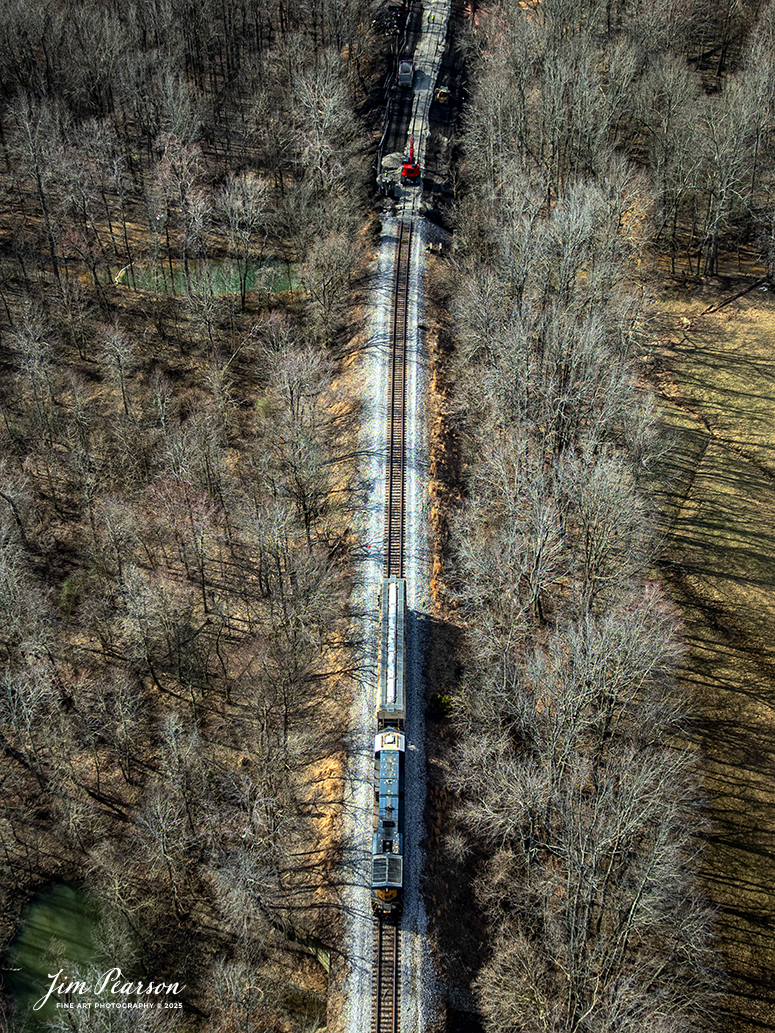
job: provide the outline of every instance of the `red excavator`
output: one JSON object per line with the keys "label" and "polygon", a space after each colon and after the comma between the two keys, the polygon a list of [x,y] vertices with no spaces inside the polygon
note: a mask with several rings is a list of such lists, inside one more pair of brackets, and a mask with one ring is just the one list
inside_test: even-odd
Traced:
{"label": "red excavator", "polygon": [[402,179],[411,183],[416,182],[420,177],[420,165],[415,161],[414,152],[414,137],[412,133],[410,140],[410,148],[408,161],[404,161],[401,171],[401,175]]}

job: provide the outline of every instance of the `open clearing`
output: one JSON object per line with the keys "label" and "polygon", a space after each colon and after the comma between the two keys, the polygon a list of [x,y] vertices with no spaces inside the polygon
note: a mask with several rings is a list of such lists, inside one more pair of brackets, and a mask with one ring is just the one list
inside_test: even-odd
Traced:
{"label": "open clearing", "polygon": [[740,1033],[775,1029],[775,671],[775,297],[758,289],[714,311],[707,311],[738,292],[734,283],[722,293],[676,288],[661,297],[654,346],[650,361],[665,426],[676,445],[659,470],[664,543],[661,571],[683,611],[687,650],[680,673],[694,708],[693,736],[703,753],[704,784],[710,825],[701,870],[705,889],[718,910],[718,935],[726,981],[721,1028]]}

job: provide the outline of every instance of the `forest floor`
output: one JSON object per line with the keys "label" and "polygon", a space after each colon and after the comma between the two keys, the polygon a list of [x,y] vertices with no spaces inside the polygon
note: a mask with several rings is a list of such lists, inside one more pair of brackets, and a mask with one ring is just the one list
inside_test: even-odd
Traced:
{"label": "forest floor", "polygon": [[674,444],[658,471],[663,540],[661,570],[671,595],[682,607],[686,649],[679,674],[693,711],[692,738],[701,751],[706,814],[709,820],[701,866],[703,889],[717,910],[716,928],[723,1029],[737,1033],[775,1029],[775,835],[775,543],[775,296],[759,288],[718,308],[746,285],[732,281],[711,287],[670,287],[659,296],[653,348],[649,358],[665,430]]}

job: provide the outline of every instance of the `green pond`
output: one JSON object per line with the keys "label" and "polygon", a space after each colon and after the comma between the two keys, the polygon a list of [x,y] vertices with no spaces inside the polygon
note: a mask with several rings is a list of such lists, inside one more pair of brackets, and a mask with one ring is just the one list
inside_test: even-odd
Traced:
{"label": "green pond", "polygon": [[82,890],[69,884],[57,884],[44,890],[31,900],[22,913],[21,927],[11,945],[4,980],[8,991],[26,1020],[19,1023],[19,1029],[42,1028],[43,1023],[56,1015],[54,996],[38,1011],[32,1012],[32,1005],[46,995],[54,975],[63,969],[63,977],[84,973],[95,957],[93,934],[97,918],[94,908]]}
{"label": "green pond", "polygon": [[[137,263],[120,271],[115,280],[116,284],[162,293],[186,294],[188,290],[185,268],[182,263],[173,261],[171,272],[168,264]],[[204,288],[216,296],[240,293],[240,272],[236,262],[229,260],[193,260],[188,263],[192,291]],[[249,268],[246,283],[247,290],[257,289],[275,292],[298,289],[294,263],[276,259],[270,259]]]}

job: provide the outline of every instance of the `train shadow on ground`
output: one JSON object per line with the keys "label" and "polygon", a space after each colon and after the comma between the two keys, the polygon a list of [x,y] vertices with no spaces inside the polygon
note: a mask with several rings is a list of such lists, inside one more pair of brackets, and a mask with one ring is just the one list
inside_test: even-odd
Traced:
{"label": "train shadow on ground", "polygon": [[454,998],[446,1001],[446,1033],[480,1033],[481,1027],[473,984],[485,958],[486,930],[473,898],[472,887],[479,859],[471,854],[460,859],[454,852],[455,798],[449,786],[449,774],[453,767],[456,739],[450,715],[452,700],[462,677],[460,629],[450,622],[426,615],[413,614],[424,646],[425,664],[424,673],[425,744],[427,769],[427,791],[424,816],[426,836],[423,846],[426,855],[422,887],[436,969],[445,987],[454,990]]}

